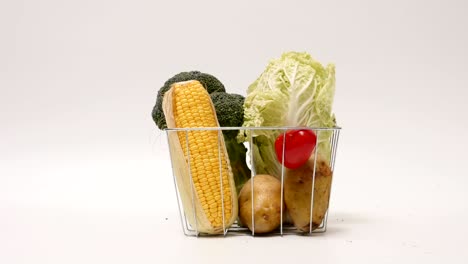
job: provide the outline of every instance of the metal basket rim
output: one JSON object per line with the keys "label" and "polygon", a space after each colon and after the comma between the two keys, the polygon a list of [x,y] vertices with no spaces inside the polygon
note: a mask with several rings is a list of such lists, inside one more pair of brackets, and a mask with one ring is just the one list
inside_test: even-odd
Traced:
{"label": "metal basket rim", "polygon": [[197,127],[175,128],[165,128],[162,130],[167,131],[181,131],[202,130],[279,130],[298,129],[302,129],[315,130],[326,131],[341,130],[342,128],[338,126],[330,127],[319,127],[297,126],[265,126],[263,127]]}

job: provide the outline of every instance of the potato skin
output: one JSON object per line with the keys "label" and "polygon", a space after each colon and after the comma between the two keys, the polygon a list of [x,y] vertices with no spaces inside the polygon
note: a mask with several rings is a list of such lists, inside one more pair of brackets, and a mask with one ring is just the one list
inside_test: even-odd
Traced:
{"label": "potato skin", "polygon": [[[305,232],[309,232],[310,220],[311,194],[314,165],[314,158],[312,157],[307,163],[297,169],[291,170],[287,169],[284,181],[284,200],[290,216],[296,228]],[[316,229],[321,223],[327,211],[328,207],[332,177],[332,172],[326,161],[318,157],[314,189],[314,201],[312,223],[312,230]]]}
{"label": "potato skin", "polygon": [[[277,228],[280,224],[281,218],[281,182],[276,178],[272,176],[263,174],[254,176],[254,209],[255,233],[265,233],[270,232]],[[252,197],[251,193],[252,189],[251,179],[245,183],[239,194],[239,216],[242,223],[248,226],[249,229],[252,230]],[[283,203],[283,211],[286,210]]]}

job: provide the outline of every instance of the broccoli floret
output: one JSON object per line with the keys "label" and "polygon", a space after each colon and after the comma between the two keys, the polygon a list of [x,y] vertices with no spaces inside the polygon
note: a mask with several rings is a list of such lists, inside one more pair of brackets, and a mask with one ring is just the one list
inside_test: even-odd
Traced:
{"label": "broccoli floret", "polygon": [[210,94],[216,92],[225,92],[225,88],[223,84],[215,77],[209,74],[196,71],[191,71],[189,72],[182,72],[177,74],[171,78],[167,80],[158,92],[156,103],[152,111],[152,117],[159,129],[163,129],[167,128],[165,117],[163,112],[162,105],[164,95],[170,88],[173,83],[191,80],[195,80],[199,81]]}
{"label": "broccoli floret", "polygon": [[[243,125],[244,111],[243,105],[245,99],[242,95],[225,93],[226,92],[215,92],[210,95],[217,114],[218,121],[221,127],[239,127]],[[233,138],[237,136],[238,130],[224,130],[223,132],[227,137]]]}

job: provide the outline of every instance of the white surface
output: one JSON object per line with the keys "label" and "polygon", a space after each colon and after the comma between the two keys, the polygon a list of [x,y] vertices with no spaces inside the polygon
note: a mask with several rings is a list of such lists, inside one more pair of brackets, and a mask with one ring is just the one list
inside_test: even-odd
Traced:
{"label": "white surface", "polygon": [[[301,260],[322,263],[467,263],[468,210],[466,148],[468,66],[466,2],[461,1],[287,1],[234,2],[225,6],[217,1],[172,2],[161,5],[153,1],[4,1],[0,4],[0,263],[167,263],[171,262],[210,263],[238,263],[242,261],[282,263]],[[334,61],[337,66],[337,87],[335,111],[343,130],[339,144],[328,232],[314,237],[287,236],[282,238],[241,237],[196,239],[185,237],[181,231],[164,137],[155,128],[149,115],[158,89],[168,77],[182,70],[198,69],[218,76],[230,91],[245,94],[246,87],[258,76],[270,58],[277,57],[285,50],[306,50],[322,62]]]}

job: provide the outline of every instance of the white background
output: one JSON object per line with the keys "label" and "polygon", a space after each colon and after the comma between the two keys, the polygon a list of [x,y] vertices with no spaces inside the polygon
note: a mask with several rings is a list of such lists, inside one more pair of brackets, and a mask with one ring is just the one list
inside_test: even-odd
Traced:
{"label": "white background", "polygon": [[[259,263],[300,261],[329,263],[468,263],[468,170],[466,165],[468,77],[467,5],[465,1],[260,1],[164,1],[69,1],[4,1],[0,2],[0,263],[166,263],[178,261],[186,263],[240,263],[246,260]],[[334,109],[342,129],[339,145],[327,234],[310,237],[290,236],[269,238],[253,237],[204,238],[200,239],[185,237],[180,227],[165,138],[152,122],[150,114],[158,90],[167,79],[179,71],[199,70],[213,74],[223,81],[229,91],[244,94],[248,85],[261,73],[269,60],[288,50],[307,51],[323,63],[334,62],[337,67],[337,86]]]}

